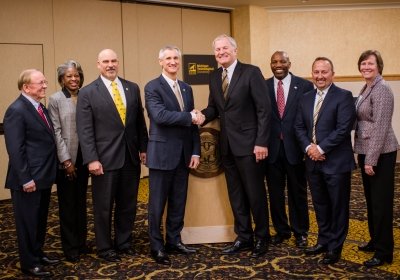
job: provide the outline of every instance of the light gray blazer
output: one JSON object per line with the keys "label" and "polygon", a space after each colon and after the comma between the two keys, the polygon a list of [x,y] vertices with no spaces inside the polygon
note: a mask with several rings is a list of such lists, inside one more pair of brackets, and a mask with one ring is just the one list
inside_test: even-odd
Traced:
{"label": "light gray blazer", "polygon": [[361,99],[357,104],[356,108],[357,114],[357,119],[354,143],[354,152],[358,154],[366,154],[365,163],[367,165],[376,166],[380,155],[381,154],[392,152],[400,148],[392,127],[392,118],[394,107],[394,97],[391,89],[382,76],[378,75],[370,87],[364,86],[360,93]]}
{"label": "light gray blazer", "polygon": [[66,89],[63,91],[59,91],[50,96],[49,100],[48,109],[51,120],[53,124],[55,134],[58,158],[61,163],[69,159],[75,164],[79,144],[76,126],[76,106]]}

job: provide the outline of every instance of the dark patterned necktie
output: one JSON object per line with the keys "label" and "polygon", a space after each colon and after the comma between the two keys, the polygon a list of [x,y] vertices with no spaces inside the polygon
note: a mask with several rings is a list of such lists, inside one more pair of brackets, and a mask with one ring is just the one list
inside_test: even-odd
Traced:
{"label": "dark patterned necktie", "polygon": [[40,103],[37,109],[38,112],[40,116],[49,128],[50,128],[50,126],[47,120],[43,111],[42,105]]}
{"label": "dark patterned necktie", "polygon": [[281,80],[278,82],[277,93],[277,101],[278,111],[281,119],[283,116],[283,115],[285,107],[285,99],[283,85],[282,81]]}
{"label": "dark patterned necktie", "polygon": [[227,69],[224,69],[222,73],[222,90],[224,98],[226,99],[228,90],[229,84],[228,72]]}

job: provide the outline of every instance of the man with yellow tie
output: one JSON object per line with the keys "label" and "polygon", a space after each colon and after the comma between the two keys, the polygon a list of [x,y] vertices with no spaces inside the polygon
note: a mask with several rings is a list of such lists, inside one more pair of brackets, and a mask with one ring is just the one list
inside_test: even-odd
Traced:
{"label": "man with yellow tie", "polygon": [[[92,176],[92,188],[95,236],[98,256],[109,262],[115,262],[120,260],[119,254],[130,255],[134,254],[132,234],[136,211],[138,187],[140,176],[140,162],[145,163],[148,138],[139,89],[137,84],[118,77],[118,71],[119,61],[116,53],[110,49],[104,49],[98,54],[97,66],[101,75],[94,81],[81,89],[78,99],[77,108],[77,127],[84,163],[88,165],[88,169]],[[114,228],[114,240],[112,240],[112,228]],[[114,209],[114,219],[111,218]],[[110,224],[113,219],[114,225]]]}

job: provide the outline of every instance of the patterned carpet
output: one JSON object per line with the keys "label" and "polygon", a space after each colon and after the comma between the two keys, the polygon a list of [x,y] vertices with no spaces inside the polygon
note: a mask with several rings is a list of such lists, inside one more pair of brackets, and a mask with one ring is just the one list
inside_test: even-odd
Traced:
{"label": "patterned carpet", "polygon": [[[258,259],[249,258],[249,251],[233,256],[223,256],[218,253],[227,244],[212,244],[194,245],[200,253],[189,257],[177,255],[171,256],[172,266],[166,267],[154,263],[150,257],[147,230],[147,205],[148,183],[147,179],[142,179],[140,189],[140,201],[134,234],[136,243],[135,248],[137,252],[137,257],[124,257],[120,263],[116,264],[107,263],[98,259],[94,253],[83,257],[79,263],[72,263],[65,261],[51,269],[55,274],[54,279],[400,279],[400,166],[397,166],[394,219],[395,245],[395,252],[393,264],[371,269],[367,269],[361,264],[372,255],[358,251],[356,246],[367,240],[366,207],[358,170],[353,173],[352,185],[350,231],[344,246],[342,258],[337,264],[328,266],[320,264],[321,256],[311,257],[306,257],[303,252],[295,247],[293,238],[287,242],[278,246],[271,246],[266,256]],[[0,279],[30,279],[20,273],[17,252],[16,236],[12,212],[12,206],[9,200],[0,201]],[[62,256],[59,234],[57,203],[57,195],[53,193],[50,207],[48,232],[45,250],[52,256]],[[317,230],[314,213],[311,206],[310,210],[311,226],[309,239],[311,244],[315,243]],[[93,217],[89,198],[89,239],[92,245],[94,241],[93,224]]]}

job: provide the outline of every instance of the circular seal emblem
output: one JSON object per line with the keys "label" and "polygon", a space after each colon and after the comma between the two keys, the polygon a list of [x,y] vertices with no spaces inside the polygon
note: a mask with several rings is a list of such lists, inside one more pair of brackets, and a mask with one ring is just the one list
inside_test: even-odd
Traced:
{"label": "circular seal emblem", "polygon": [[200,163],[197,169],[191,169],[190,172],[193,175],[204,178],[208,178],[216,176],[223,172],[221,156],[219,146],[219,131],[215,129],[209,127],[199,128],[201,150]]}

